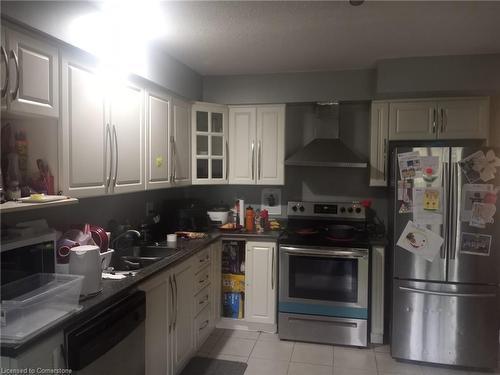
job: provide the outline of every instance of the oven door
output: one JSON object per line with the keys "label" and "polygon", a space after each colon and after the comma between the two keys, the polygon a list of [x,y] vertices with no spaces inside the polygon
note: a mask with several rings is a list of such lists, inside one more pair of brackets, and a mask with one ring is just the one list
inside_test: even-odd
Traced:
{"label": "oven door", "polygon": [[368,319],[368,287],[369,253],[368,249],[333,248],[280,246],[280,257],[279,312]]}

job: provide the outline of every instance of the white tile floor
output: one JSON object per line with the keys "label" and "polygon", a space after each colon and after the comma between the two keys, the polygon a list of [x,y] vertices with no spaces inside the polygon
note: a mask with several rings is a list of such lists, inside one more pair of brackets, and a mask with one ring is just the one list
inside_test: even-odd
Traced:
{"label": "white tile floor", "polygon": [[245,375],[477,375],[500,374],[500,372],[490,373],[477,373],[437,367],[417,365],[395,361],[390,355],[388,346],[379,346],[369,349],[363,349],[326,345],[322,345],[288,341],[280,341],[278,336],[274,334],[244,331],[216,329],[199,351],[198,355],[215,358],[244,362],[248,364]]}

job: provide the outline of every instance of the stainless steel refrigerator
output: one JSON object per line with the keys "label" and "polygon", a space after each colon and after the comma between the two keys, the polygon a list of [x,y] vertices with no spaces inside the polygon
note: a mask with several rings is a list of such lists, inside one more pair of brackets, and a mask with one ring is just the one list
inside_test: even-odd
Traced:
{"label": "stainless steel refrigerator", "polygon": [[[393,258],[392,271],[393,275],[391,353],[394,358],[442,364],[481,368],[496,368],[498,364],[499,320],[500,239],[500,213],[492,213],[496,197],[494,188],[500,185],[500,169],[494,165],[499,162],[492,156],[500,155],[500,151],[489,148],[455,147],[397,147],[392,150],[391,189],[393,210],[392,231]],[[420,225],[442,237],[443,243],[434,259],[430,261],[417,252],[410,252],[397,244],[409,220],[418,219]],[[422,209],[422,202],[412,201],[414,192],[413,187],[423,188],[425,192],[440,191],[435,211]],[[416,152],[422,157],[419,161],[410,162],[403,156],[401,160],[397,156],[408,152]],[[415,174],[415,178],[401,183],[400,160],[406,177]],[[412,165],[416,162],[429,163],[435,166]],[[432,204],[432,200],[425,198],[424,205]],[[423,172],[420,168],[431,168]],[[409,240],[416,241],[410,236]]]}

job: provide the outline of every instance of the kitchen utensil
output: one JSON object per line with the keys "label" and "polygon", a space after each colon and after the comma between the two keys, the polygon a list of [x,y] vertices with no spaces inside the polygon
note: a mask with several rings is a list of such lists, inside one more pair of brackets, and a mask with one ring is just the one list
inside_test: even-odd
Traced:
{"label": "kitchen utensil", "polygon": [[69,270],[70,274],[79,275],[84,276],[81,293],[82,296],[87,296],[99,293],[102,289],[102,274],[100,250],[99,246],[89,245],[73,247],[70,251],[70,255]]}
{"label": "kitchen utensil", "polygon": [[90,225],[89,229],[93,240],[97,246],[99,246],[101,252],[105,252],[108,250],[109,244],[109,238],[105,230],[101,227],[94,225]]}

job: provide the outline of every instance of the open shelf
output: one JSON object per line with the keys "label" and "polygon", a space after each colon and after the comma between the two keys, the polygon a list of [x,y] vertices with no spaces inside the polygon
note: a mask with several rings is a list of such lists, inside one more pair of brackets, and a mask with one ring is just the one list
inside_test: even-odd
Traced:
{"label": "open shelf", "polygon": [[67,198],[67,199],[56,201],[41,203],[25,203],[14,201],[10,201],[0,204],[0,213],[7,213],[23,211],[37,209],[52,207],[62,206],[74,204],[78,204],[78,199],[74,198]]}

